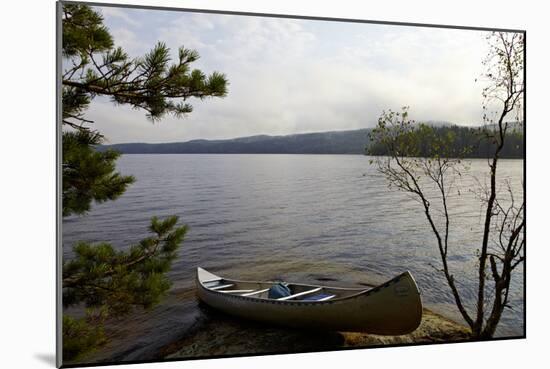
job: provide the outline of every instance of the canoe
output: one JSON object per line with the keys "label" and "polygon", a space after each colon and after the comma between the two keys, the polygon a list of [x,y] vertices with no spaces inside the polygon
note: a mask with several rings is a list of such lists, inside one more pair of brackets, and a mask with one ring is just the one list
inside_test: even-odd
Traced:
{"label": "canoe", "polygon": [[211,307],[237,317],[262,322],[273,325],[305,329],[356,332],[363,332],[382,335],[400,335],[412,332],[420,325],[422,314],[422,304],[419,290],[411,273],[407,271],[383,284],[373,288],[345,288],[293,283],[287,283],[292,295],[279,298],[268,298],[268,290],[278,282],[268,281],[245,281],[221,277],[198,267],[196,276],[197,294],[200,300]]}

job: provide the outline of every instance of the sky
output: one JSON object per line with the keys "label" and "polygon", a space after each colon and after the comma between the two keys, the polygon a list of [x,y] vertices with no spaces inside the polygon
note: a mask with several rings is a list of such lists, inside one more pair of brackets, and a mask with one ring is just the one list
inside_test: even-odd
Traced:
{"label": "sky", "polygon": [[167,117],[153,124],[148,120],[144,111],[115,105],[105,98],[95,98],[86,114],[86,118],[95,121],[94,126],[107,137],[109,143],[138,142],[174,142],[195,139],[222,139],[262,134],[279,135],[373,127],[382,111],[409,106],[411,117],[417,120],[447,121],[462,125],[478,125],[482,120],[482,84],[475,81],[483,72],[482,61],[487,52],[485,37],[487,32],[376,24],[195,13],[106,7],[95,7],[104,15],[104,22],[113,36],[116,46],[122,46],[131,57],[141,57],[159,41],[165,42],[175,57],[179,46],[197,50],[201,58],[192,65],[208,74],[217,71],[224,73],[229,80],[228,97],[189,101],[195,110],[184,118]]}

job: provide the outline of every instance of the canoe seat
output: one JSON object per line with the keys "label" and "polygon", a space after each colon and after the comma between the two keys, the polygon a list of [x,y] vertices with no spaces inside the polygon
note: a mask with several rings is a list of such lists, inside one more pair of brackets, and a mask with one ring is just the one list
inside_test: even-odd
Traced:
{"label": "canoe seat", "polygon": [[205,287],[210,288],[218,286],[224,284],[222,280],[223,279],[218,279],[220,280],[211,280],[202,282]]}
{"label": "canoe seat", "polygon": [[300,300],[303,301],[324,301],[329,300],[337,296],[333,294],[326,294],[320,293],[322,294],[318,294],[307,296],[306,296]]}
{"label": "canoe seat", "polygon": [[282,301],[292,299],[301,296],[317,292],[321,290],[323,288],[321,287],[305,291],[291,295],[279,298],[276,300]]}
{"label": "canoe seat", "polygon": [[233,284],[224,284],[226,285],[215,286],[217,287],[212,287],[209,289],[214,290],[218,290],[226,288],[232,287],[235,285]]}
{"label": "canoe seat", "polygon": [[218,277],[216,278],[205,280],[202,281],[203,284],[214,282],[218,282],[222,280],[222,278]]}

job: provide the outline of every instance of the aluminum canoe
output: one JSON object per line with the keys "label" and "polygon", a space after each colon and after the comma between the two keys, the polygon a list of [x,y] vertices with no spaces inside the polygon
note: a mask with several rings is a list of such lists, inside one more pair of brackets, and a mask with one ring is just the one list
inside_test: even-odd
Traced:
{"label": "aluminum canoe", "polygon": [[407,271],[374,288],[346,288],[294,283],[287,283],[292,295],[276,299],[268,298],[268,291],[277,281],[245,281],[222,277],[198,267],[196,276],[197,294],[200,300],[214,308],[237,317],[263,322],[274,325],[305,329],[360,332],[383,335],[400,335],[412,332],[420,325],[422,314],[422,304],[419,290],[411,273]]}

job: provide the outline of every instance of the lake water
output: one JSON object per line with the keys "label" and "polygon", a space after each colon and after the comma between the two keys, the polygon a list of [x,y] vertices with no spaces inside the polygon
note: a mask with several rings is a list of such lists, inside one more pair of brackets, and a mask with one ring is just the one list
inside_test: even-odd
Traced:
{"label": "lake water", "polygon": [[[152,216],[178,215],[190,228],[170,274],[173,284],[172,295],[144,319],[134,322],[133,332],[139,332],[139,343],[126,349],[124,358],[139,359],[148,355],[142,348],[164,336],[169,337],[186,329],[198,313],[193,290],[195,267],[200,266],[230,277],[246,279],[271,279],[280,278],[303,282],[324,283],[339,286],[379,283],[409,269],[418,283],[425,306],[460,322],[442,272],[437,272],[440,262],[435,240],[419,204],[407,194],[387,188],[387,183],[365,156],[349,155],[123,155],[117,163],[122,174],[133,174],[137,180],[118,200],[96,205],[87,216],[65,218],[63,222],[64,257],[71,258],[71,246],[78,240],[110,242],[117,247],[124,248],[148,236],[147,229]],[[482,182],[488,169],[486,160],[471,160],[469,174],[457,180],[458,190],[451,199],[450,267],[468,307],[472,309],[477,284],[475,252],[480,245],[483,219],[480,204],[472,190],[476,188],[476,178]],[[498,330],[500,336],[523,334],[523,271],[519,269],[513,281],[510,300],[513,310],[506,310]],[[499,179],[509,178],[517,198],[522,197],[523,160],[502,160],[499,165]]]}

